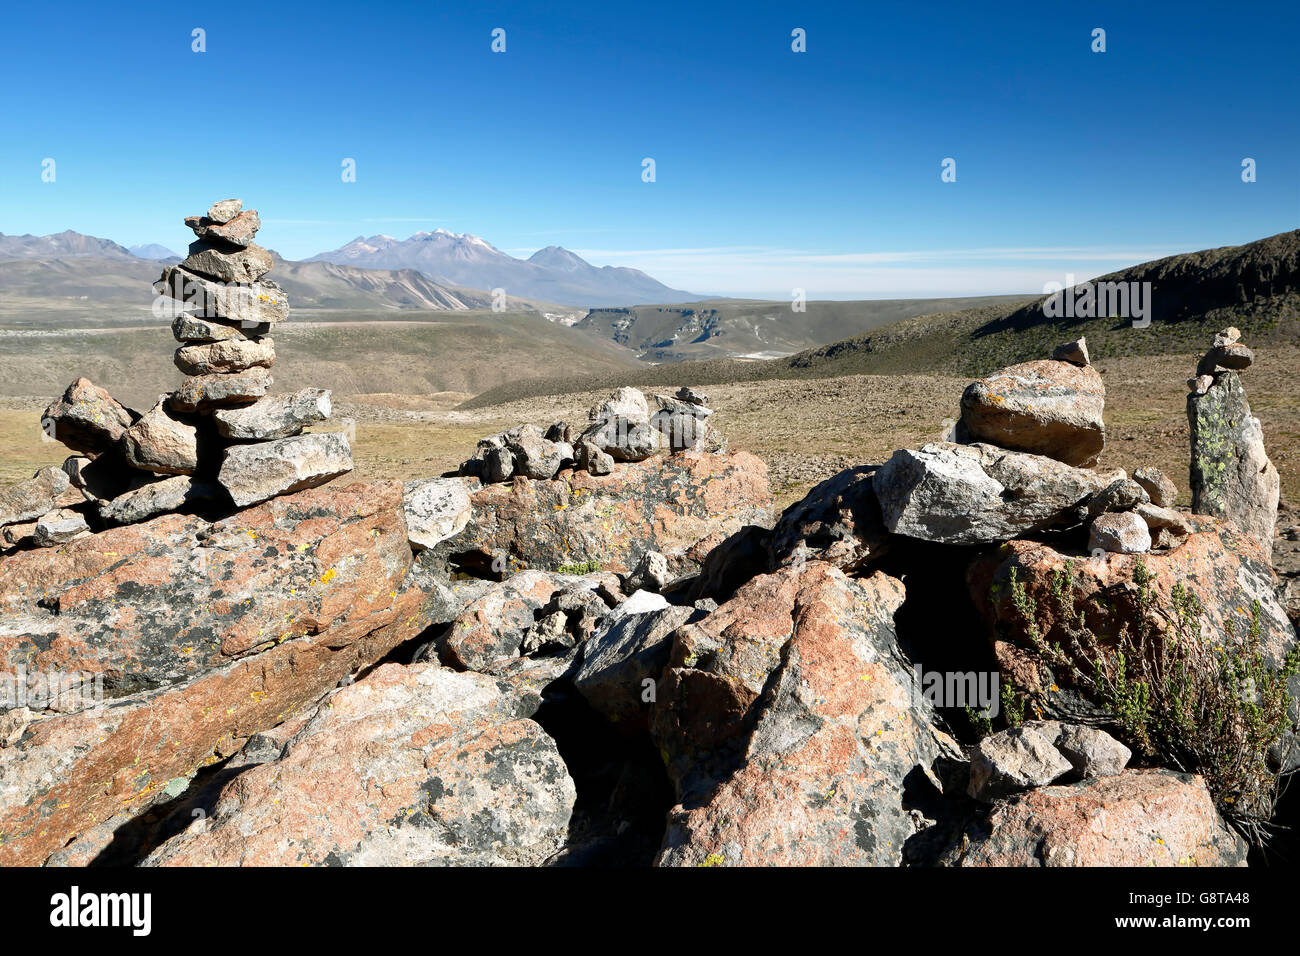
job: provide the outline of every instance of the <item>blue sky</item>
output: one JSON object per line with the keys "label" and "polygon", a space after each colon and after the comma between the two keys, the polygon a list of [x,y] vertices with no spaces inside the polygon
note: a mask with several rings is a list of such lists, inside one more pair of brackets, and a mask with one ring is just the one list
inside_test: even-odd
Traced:
{"label": "blue sky", "polygon": [[[400,237],[435,227],[473,233],[518,256],[557,243],[599,264],[633,265],[678,288],[729,294],[787,295],[798,286],[812,298],[1034,292],[1071,272],[1081,279],[1160,255],[1249,241],[1300,225],[1300,3],[1270,0],[1254,3],[669,3],[424,3],[9,4],[0,36],[0,70],[7,91],[0,116],[0,232],[42,234],[72,229],[129,244],[158,242],[180,251],[190,236],[179,220],[218,198],[241,196],[264,217],[260,242],[296,259],[378,232]],[[957,181],[940,182],[941,160],[957,160]],[[1240,181],[1245,156],[1257,161],[1257,182]],[[344,158],[357,160],[356,183],[340,180]],[[1090,51],[1095,27],[1106,29],[1107,52]],[[206,30],[207,53],[190,50],[195,27]],[[807,53],[790,50],[795,27],[806,30]],[[490,51],[496,27],[506,29],[506,53]],[[56,160],[56,182],[40,181],[44,158]],[[644,157],[656,162],[656,182],[641,181]]]}

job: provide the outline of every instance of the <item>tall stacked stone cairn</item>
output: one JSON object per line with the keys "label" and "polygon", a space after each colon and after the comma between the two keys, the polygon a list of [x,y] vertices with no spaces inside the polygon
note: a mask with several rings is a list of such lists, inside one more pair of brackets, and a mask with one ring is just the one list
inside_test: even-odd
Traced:
{"label": "tall stacked stone cairn", "polygon": [[154,291],[177,302],[172,331],[179,344],[173,359],[186,378],[175,391],[161,395],[144,414],[124,407],[103,389],[81,377],[45,411],[42,424],[47,434],[77,452],[59,469],[45,468],[26,482],[0,492],[0,547],[57,545],[101,527],[132,523],[175,510],[201,510],[218,514],[322,484],[353,470],[348,438],[338,431],[304,435],[304,428],[327,420],[331,412],[330,391],[313,387],[283,396],[270,395],[275,352],[272,329],[288,317],[289,303],[282,289],[266,277],[272,266],[272,253],[252,241],[261,224],[256,210],[243,210],[239,198],[215,203],[206,214],[184,219],[197,237],[183,263],[166,267]]}
{"label": "tall stacked stone cairn", "polygon": [[1259,419],[1253,417],[1239,374],[1253,363],[1253,351],[1240,342],[1240,331],[1233,326],[1218,333],[1188,383],[1187,409],[1191,443],[1190,478],[1193,512],[1231,520],[1270,549],[1273,541],[1280,495],[1280,477],[1266,453]]}

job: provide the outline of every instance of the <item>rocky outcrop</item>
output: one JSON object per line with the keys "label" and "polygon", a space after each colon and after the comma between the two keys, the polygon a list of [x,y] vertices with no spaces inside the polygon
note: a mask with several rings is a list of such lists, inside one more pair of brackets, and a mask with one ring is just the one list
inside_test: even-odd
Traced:
{"label": "rocky outcrop", "polygon": [[914,776],[938,785],[929,768],[939,757],[956,754],[955,744],[934,727],[896,645],[892,616],[904,597],[900,582],[878,573],[861,582],[821,561],[755,578],[708,618],[675,631],[651,724],[683,801],[671,811],[659,863],[663,865],[899,865],[904,843],[920,828],[906,801]]}
{"label": "rocky outcrop", "polygon": [[1095,778],[1068,785],[1043,787],[996,806],[987,819],[971,826],[958,847],[953,849],[945,862],[958,866],[1091,866],[1136,867],[1245,866],[1247,848],[1244,840],[1221,821],[1202,778],[1163,770],[1130,770],[1119,775]]}
{"label": "rocky outcrop", "polygon": [[213,813],[160,847],[144,863],[151,866],[452,865],[538,865],[562,848],[577,791],[553,740],[531,718],[533,701],[504,682],[478,674],[457,673],[434,664],[388,665],[331,695],[292,738],[278,759],[247,769],[220,793]]}
{"label": "rocky outcrop", "polygon": [[472,515],[463,531],[437,544],[438,553],[453,556],[460,565],[511,570],[526,568],[557,570],[581,566],[623,573],[632,571],[646,551],[663,553],[676,574],[698,570],[698,560],[689,553],[694,543],[714,533],[730,534],[744,525],[771,522],[771,497],[764,463],[745,451],[728,454],[688,451],[643,462],[620,463],[609,475],[566,469],[547,482],[517,476],[508,483],[488,483],[470,494]]}
{"label": "rocky outcrop", "polygon": [[1194,380],[1186,402],[1191,440],[1190,480],[1193,512],[1233,520],[1238,526],[1267,545],[1273,541],[1280,493],[1280,477],[1265,451],[1259,420],[1253,416],[1238,371],[1250,365],[1250,358],[1227,359],[1223,350],[1236,345],[1236,329],[1222,331],[1197,371],[1210,382],[1203,387]]}
{"label": "rocky outcrop", "polygon": [[237,750],[248,737],[273,726],[424,628],[425,594],[405,584],[412,561],[402,514],[400,482],[308,491],[271,501],[214,524],[195,517],[169,515],[84,537],[55,550],[17,553],[0,561],[0,658],[10,672],[22,665],[34,684],[45,672],[81,678],[82,686],[64,686],[58,714],[31,721],[15,745],[1,750],[0,863],[37,864],[84,829],[148,798],[163,786]]}

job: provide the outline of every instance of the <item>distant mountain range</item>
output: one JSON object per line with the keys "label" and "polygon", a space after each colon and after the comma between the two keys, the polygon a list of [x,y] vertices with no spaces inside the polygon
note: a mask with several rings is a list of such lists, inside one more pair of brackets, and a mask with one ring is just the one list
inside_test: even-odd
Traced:
{"label": "distant mountain range", "polygon": [[554,245],[538,251],[526,260],[515,258],[476,236],[440,230],[420,232],[402,241],[387,235],[359,237],[339,249],[314,256],[307,260],[381,269],[415,269],[439,284],[487,290],[502,288],[509,294],[526,298],[591,307],[698,301],[702,296],[671,288],[636,269],[624,267],[595,267],[570,251]]}
{"label": "distant mountain range", "polygon": [[[361,237],[336,250],[311,257],[303,262],[350,267],[354,272],[299,271],[304,279],[319,275],[343,278],[360,288],[389,285],[389,278],[361,276],[362,271],[419,273],[419,277],[406,275],[400,281],[422,291],[402,295],[409,308],[490,308],[492,290],[500,288],[512,299],[582,308],[695,301],[702,297],[666,286],[639,270],[623,267],[596,267],[562,247],[550,246],[523,260],[510,256],[479,237],[440,230],[417,233],[404,241],[387,236]],[[7,236],[0,232],[0,261],[92,258],[120,261],[171,261],[182,257],[159,243],[124,247],[119,243],[70,231],[46,236]],[[279,264],[272,276],[279,282],[286,272]]]}
{"label": "distant mountain range", "polygon": [[10,236],[0,233],[0,261],[26,259],[42,259],[90,257],[131,260],[137,258],[130,250],[110,240],[81,234],[69,229],[61,233],[38,237],[32,235]]}

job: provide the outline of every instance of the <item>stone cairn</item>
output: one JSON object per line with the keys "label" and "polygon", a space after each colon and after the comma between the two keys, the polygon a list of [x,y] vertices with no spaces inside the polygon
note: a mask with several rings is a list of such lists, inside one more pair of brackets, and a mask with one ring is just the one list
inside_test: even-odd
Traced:
{"label": "stone cairn", "polygon": [[303,434],[304,428],[329,419],[332,399],[327,389],[308,388],[286,396],[269,396],[275,352],[271,331],[289,315],[288,297],[267,275],[274,263],[270,252],[252,241],[261,224],[256,210],[243,210],[239,198],[216,202],[205,215],[184,219],[197,237],[183,263],[166,267],[154,291],[176,302],[172,331],[179,344],[173,359],[186,378],[177,390],[163,395],[143,414],[124,407],[103,389],[80,377],[42,416],[45,433],[78,453],[58,468],[44,468],[26,482],[0,492],[0,546],[55,546],[101,527],[135,522],[178,509],[199,509],[219,514],[327,482],[353,469],[347,436],[338,432]]}
{"label": "stone cairn", "polygon": [[674,396],[654,395],[655,410],[643,392],[627,386],[613,392],[608,399],[588,410],[588,422],[581,427],[557,421],[546,429],[527,423],[480,440],[474,455],[460,466],[459,475],[479,478],[484,483],[506,482],[519,475],[535,480],[550,480],[565,466],[597,476],[612,473],[616,462],[640,462],[660,452],[673,453],[690,450],[716,452],[725,450],[725,438],[708,421],[715,412],[707,406],[708,397],[683,386]]}
{"label": "stone cairn", "polygon": [[1280,476],[1266,454],[1260,422],[1252,414],[1239,374],[1253,363],[1254,352],[1240,341],[1240,331],[1231,326],[1218,333],[1197,367],[1196,375],[1188,380],[1187,410],[1191,442],[1190,478],[1194,512],[1233,520],[1239,527],[1271,549],[1275,531],[1280,495]]}
{"label": "stone cairn", "polygon": [[897,452],[876,474],[875,483],[888,531],[951,544],[988,544],[1055,527],[1087,526],[1089,553],[1135,553],[1177,547],[1193,526],[1174,506],[1178,488],[1154,467],[1137,467],[1131,477],[1121,469],[1098,469],[1105,443],[1104,382],[1090,362],[1086,341],[1082,338],[1056,346],[1051,358],[1011,365],[969,385],[962,395],[960,420],[948,431],[953,439]]}

